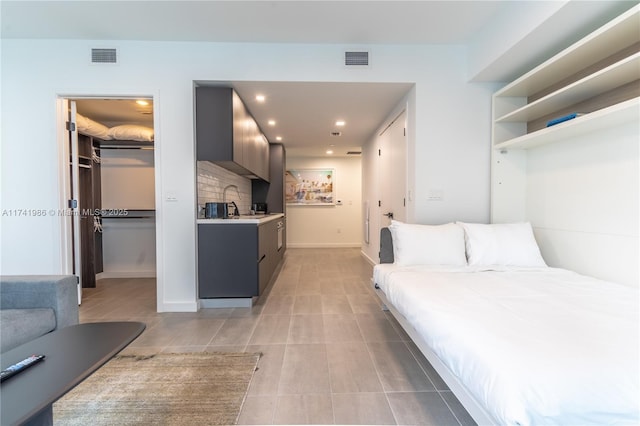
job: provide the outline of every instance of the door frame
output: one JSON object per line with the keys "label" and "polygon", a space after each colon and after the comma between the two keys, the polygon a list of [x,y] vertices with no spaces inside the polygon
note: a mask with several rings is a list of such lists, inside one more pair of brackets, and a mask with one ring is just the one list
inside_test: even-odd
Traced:
{"label": "door frame", "polygon": [[70,177],[68,161],[70,153],[67,141],[67,134],[66,123],[68,116],[68,101],[79,99],[153,99],[154,153],[155,224],[156,260],[156,311],[162,312],[163,277],[161,273],[163,262],[163,217],[161,197],[162,192],[161,177],[161,138],[158,125],[160,117],[159,98],[158,91],[148,92],[117,92],[105,94],[96,91],[94,92],[81,92],[59,93],[56,96],[57,160],[58,172],[58,188],[59,212],[65,212],[58,215],[60,222],[60,239],[61,249],[60,263],[62,274],[73,275],[73,253],[72,222],[66,212],[68,212],[68,201],[71,197],[70,190]]}
{"label": "door frame", "polygon": [[[409,200],[408,191],[408,140],[406,132],[407,126],[407,108],[405,107],[393,114],[393,118],[387,121],[385,127],[378,133],[376,141],[376,147],[384,152],[385,150],[393,152],[393,147],[397,141],[393,140],[391,133],[388,133],[395,124],[401,124],[405,131],[402,142],[403,146],[402,152],[402,156],[391,154],[390,157],[384,157],[380,154],[376,157],[377,161],[376,168],[378,172],[377,199],[383,205],[375,205],[374,209],[377,213],[376,224],[376,233],[379,234],[382,227],[387,226],[385,223],[387,220],[383,218],[385,211],[390,212],[395,208],[391,199],[385,200],[385,184],[380,182],[380,180],[389,179],[388,185],[389,195],[395,193],[400,189],[403,193],[404,201],[404,216],[401,220],[406,221],[408,216],[408,204]],[[392,178],[393,171],[398,168],[403,171],[398,179],[393,179]],[[398,183],[398,180],[403,180],[402,188],[394,187],[394,183]],[[383,172],[388,172],[390,176],[385,176]],[[388,163],[383,164],[384,160]],[[394,219],[399,220],[396,216]]]}

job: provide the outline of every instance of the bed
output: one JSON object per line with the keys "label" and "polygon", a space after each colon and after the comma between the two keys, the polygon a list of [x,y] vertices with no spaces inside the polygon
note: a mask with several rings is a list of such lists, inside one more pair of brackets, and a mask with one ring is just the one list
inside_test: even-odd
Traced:
{"label": "bed", "polygon": [[486,225],[457,223],[438,226],[412,225],[395,222],[381,233],[381,264],[375,266],[373,279],[379,296],[476,421],[480,424],[534,425],[640,424],[639,292],[637,288],[590,278],[567,270],[547,267],[542,259],[529,224]]}

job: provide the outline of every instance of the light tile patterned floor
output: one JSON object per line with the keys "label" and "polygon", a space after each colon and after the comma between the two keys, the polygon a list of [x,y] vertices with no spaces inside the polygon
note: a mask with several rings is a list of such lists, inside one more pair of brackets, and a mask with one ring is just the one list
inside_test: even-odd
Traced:
{"label": "light tile patterned floor", "polygon": [[80,311],[81,321],[137,320],[147,323],[146,331],[125,350],[150,353],[196,351],[243,351],[263,353],[239,418],[239,424],[335,424],[470,425],[475,423],[390,314],[383,312],[370,283],[373,268],[361,257],[359,249],[288,249],[281,272],[270,291],[252,308],[204,309],[196,313],[156,313],[155,279],[102,279],[96,289],[86,289]]}

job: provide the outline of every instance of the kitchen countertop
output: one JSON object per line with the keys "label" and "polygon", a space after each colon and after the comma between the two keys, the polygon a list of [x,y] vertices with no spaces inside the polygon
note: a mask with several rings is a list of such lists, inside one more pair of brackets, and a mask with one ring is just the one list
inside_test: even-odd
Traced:
{"label": "kitchen countertop", "polygon": [[197,218],[197,224],[263,224],[273,220],[280,219],[284,217],[284,213],[270,213],[272,214],[260,215],[241,215],[237,217],[233,217],[228,219],[215,219]]}

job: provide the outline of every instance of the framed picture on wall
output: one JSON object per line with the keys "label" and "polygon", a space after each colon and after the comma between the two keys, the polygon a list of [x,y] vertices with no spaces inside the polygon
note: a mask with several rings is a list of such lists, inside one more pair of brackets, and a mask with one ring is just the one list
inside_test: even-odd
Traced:
{"label": "framed picture on wall", "polygon": [[335,205],[335,192],[334,169],[293,169],[286,171],[285,178],[285,191],[286,203],[290,205]]}

